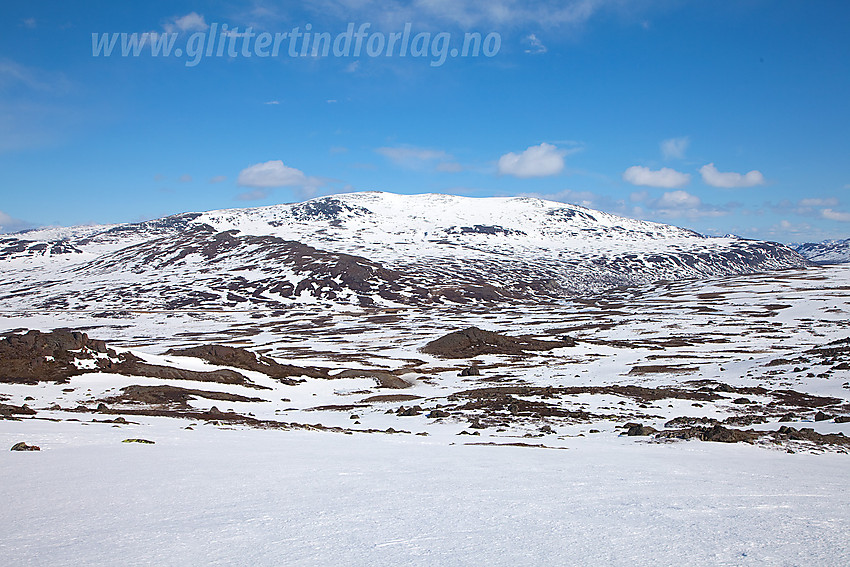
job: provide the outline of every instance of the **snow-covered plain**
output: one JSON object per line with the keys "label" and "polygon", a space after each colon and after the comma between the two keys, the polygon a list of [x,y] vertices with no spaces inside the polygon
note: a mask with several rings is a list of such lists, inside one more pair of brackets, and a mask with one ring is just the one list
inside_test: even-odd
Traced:
{"label": "snow-covered plain", "polygon": [[127,433],[103,424],[70,431],[63,423],[5,423],[0,438],[7,443],[22,436],[47,447],[40,453],[2,453],[0,468],[2,502],[0,552],[6,565],[377,565],[848,565],[850,550],[846,527],[850,521],[847,454],[787,454],[748,446],[693,442],[671,445],[637,444],[626,438],[582,439],[568,443],[568,450],[452,445],[428,438],[200,428],[190,433],[166,424],[156,429],[157,445],[120,444]]}
{"label": "snow-covered plain", "polygon": [[[776,392],[788,390],[837,399],[829,411],[850,415],[850,370],[810,351],[850,335],[850,267],[840,266],[697,281],[664,282],[546,305],[493,307],[347,308],[331,311],[319,305],[298,305],[285,312],[205,311],[98,313],[93,311],[5,312],[0,317],[0,330],[75,328],[150,362],[194,370],[219,368],[197,359],[163,354],[168,348],[214,343],[248,347],[288,364],[343,369],[383,369],[413,384],[405,390],[382,390],[371,377],[307,378],[296,386],[278,383],[258,372],[239,371],[269,391],[234,385],[98,373],[72,377],[68,384],[2,384],[2,402],[36,409],[36,415],[0,421],[0,448],[22,441],[42,447],[40,452],[0,452],[0,554],[9,565],[163,564],[168,565],[383,565],[399,562],[416,565],[850,565],[850,458],[846,447],[764,439],[750,445],[623,436],[622,424],[634,420],[663,431],[672,417],[742,419],[765,415],[744,429],[775,431],[783,425],[849,435],[850,423],[813,421],[816,408],[798,407],[791,422],[778,421],[786,406],[774,407]],[[611,389],[546,396],[532,390],[515,398],[591,415],[587,418],[523,415],[463,409],[459,392],[496,387],[602,387],[682,388],[698,393],[694,379],[752,390],[743,406],[734,390],[698,403],[686,397],[641,400]],[[198,397],[188,401],[193,410],[219,409],[296,426],[267,429],[223,421],[131,414],[136,406],[110,402],[108,414],[95,407],[129,385],[157,384],[258,397],[262,402],[224,402]],[[430,340],[471,325],[512,335],[573,336],[577,345],[523,355],[488,354],[468,359],[440,359],[419,351]],[[374,395],[420,396],[412,401],[365,401]],[[425,412],[401,417],[398,408],[421,403]],[[452,411],[450,417],[428,418],[427,411],[440,406]],[[474,359],[482,376],[458,376]],[[154,445],[122,443],[127,438],[148,438]],[[486,423],[482,430],[469,427],[476,416]],[[130,423],[103,422],[122,414]],[[303,428],[313,423],[337,430]]]}

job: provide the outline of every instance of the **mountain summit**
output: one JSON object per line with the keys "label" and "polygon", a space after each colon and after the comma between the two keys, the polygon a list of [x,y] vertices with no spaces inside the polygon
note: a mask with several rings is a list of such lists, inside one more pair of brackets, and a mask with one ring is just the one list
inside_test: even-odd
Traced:
{"label": "mountain summit", "polygon": [[531,198],[473,198],[433,194],[414,195],[368,192],[322,197],[294,204],[182,214],[140,223],[95,228],[35,230],[0,239],[0,268],[5,272],[0,294],[5,304],[18,308],[277,309],[303,302],[387,306],[442,302],[549,300],[614,287],[664,280],[742,274],[808,266],[808,262],[796,252],[780,244],[728,237],[711,238],[683,228],[625,218],[577,206]]}

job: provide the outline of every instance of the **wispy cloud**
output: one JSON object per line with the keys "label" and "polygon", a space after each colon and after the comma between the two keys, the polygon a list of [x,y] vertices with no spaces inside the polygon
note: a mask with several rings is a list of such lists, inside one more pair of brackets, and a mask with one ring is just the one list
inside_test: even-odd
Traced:
{"label": "wispy cloud", "polygon": [[559,174],[564,168],[564,157],[568,152],[545,142],[535,146],[531,146],[525,150],[519,153],[510,152],[501,156],[498,162],[498,171],[500,175],[509,175],[520,178],[545,177]]}
{"label": "wispy cloud", "polygon": [[[626,12],[633,12],[634,8],[619,0],[546,0],[535,2],[520,0],[314,0],[306,5],[315,15],[342,21],[363,20],[371,21],[377,26],[394,26],[408,22],[416,22],[424,28],[447,24],[467,28],[487,26],[504,30],[532,25],[537,28],[580,27],[602,10]],[[286,7],[267,2],[257,2],[245,15],[245,20],[251,22],[285,21],[291,15]]]}
{"label": "wispy cloud", "polygon": [[738,205],[730,203],[722,207],[718,207],[706,204],[697,196],[682,190],[666,192],[659,198],[648,203],[648,209],[652,217],[663,219],[677,219],[682,218],[693,219],[709,217],[719,217],[728,215]]}
{"label": "wispy cloud", "polygon": [[0,210],[0,233],[13,232],[26,229],[32,227],[31,223],[15,218]]}
{"label": "wispy cloud", "polygon": [[183,174],[178,178],[178,182],[183,183],[187,183],[192,182],[192,176],[188,174]]}
{"label": "wispy cloud", "polygon": [[525,37],[522,42],[526,47],[524,51],[527,54],[545,54],[548,50],[536,34],[532,33]]}
{"label": "wispy cloud", "polygon": [[175,17],[171,19],[163,25],[163,29],[168,33],[178,32],[201,31],[207,30],[209,26],[205,21],[204,16],[195,12],[191,12],[183,16]]}
{"label": "wispy cloud", "polygon": [[622,176],[623,180],[634,185],[662,188],[680,188],[686,186],[690,181],[690,175],[670,168],[662,168],[658,170],[652,170],[644,166],[632,166],[625,170]]}
{"label": "wispy cloud", "polygon": [[64,75],[20,64],[8,58],[0,58],[0,89],[7,89],[13,87],[22,87],[35,91],[48,92],[52,94],[63,93],[69,89],[70,83]]}
{"label": "wispy cloud", "polygon": [[220,183],[226,180],[227,178],[226,176],[222,175],[218,175],[209,179],[209,183],[214,184]]}
{"label": "wispy cloud", "polygon": [[464,170],[464,166],[459,163],[455,162],[442,162],[436,165],[436,170],[440,172],[453,173],[460,172]]}
{"label": "wispy cloud", "polygon": [[[452,171],[455,166],[459,166],[452,155],[443,150],[403,145],[395,147],[381,147],[376,149],[375,152],[390,160],[397,165],[408,169],[419,170],[426,168],[433,168],[439,171]],[[453,171],[460,171],[461,168]]]}
{"label": "wispy cloud", "polygon": [[242,193],[236,196],[236,199],[242,201],[255,201],[264,199],[269,196],[269,191],[264,189],[257,189]]}
{"label": "wispy cloud", "polygon": [[714,163],[710,163],[701,167],[699,171],[702,176],[703,181],[710,186],[721,188],[740,188],[751,187],[764,184],[765,180],[763,174],[757,170],[753,170],[745,174],[733,172],[721,172],[715,167]]}
{"label": "wispy cloud", "polygon": [[685,136],[663,140],[660,145],[661,152],[663,157],[668,160],[673,159],[683,159],[690,142],[689,137]]}
{"label": "wispy cloud", "polygon": [[836,211],[830,208],[826,208],[821,211],[821,216],[825,219],[834,221],[845,222],[850,222],[850,212],[846,212]]}

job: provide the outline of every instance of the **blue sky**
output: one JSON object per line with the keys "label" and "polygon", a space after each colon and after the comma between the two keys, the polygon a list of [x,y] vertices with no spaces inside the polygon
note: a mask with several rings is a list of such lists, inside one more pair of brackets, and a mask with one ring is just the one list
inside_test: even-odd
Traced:
{"label": "blue sky", "polygon": [[[510,0],[319,0],[311,2],[85,2],[34,2],[4,4],[0,45],[0,224],[6,232],[33,226],[127,222],[187,211],[265,205],[348,191],[437,192],[474,196],[534,195],[630,216],[685,226],[703,232],[793,242],[850,237],[850,3],[839,1],[769,1],[583,0],[535,3]],[[258,57],[256,35],[311,30],[335,38],[351,23],[385,40],[409,23],[413,34],[429,34],[428,56],[362,54],[301,56],[289,57],[287,36],[277,56]],[[92,33],[176,33],[173,47],[189,52],[189,41],[219,39],[223,23],[229,27],[237,56],[203,57],[192,66],[188,54],[152,57],[144,48],[139,56],[92,56]],[[499,34],[498,52],[437,60],[443,48],[435,37],[451,33],[450,47],[460,48],[465,33]]]}

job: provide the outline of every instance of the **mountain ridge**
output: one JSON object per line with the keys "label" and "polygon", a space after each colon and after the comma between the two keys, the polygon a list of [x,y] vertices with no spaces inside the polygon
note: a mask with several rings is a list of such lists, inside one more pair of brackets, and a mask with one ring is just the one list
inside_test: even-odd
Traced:
{"label": "mountain ridge", "polygon": [[577,294],[596,293],[615,286],[642,284],[660,280],[713,277],[810,266],[802,256],[781,244],[735,238],[707,237],[688,229],[622,217],[582,207],[527,197],[473,198],[433,194],[411,195],[370,192],[319,197],[301,203],[179,214],[140,223],[107,226],[101,231],[85,226],[76,237],[73,229],[64,230],[65,239],[40,241],[9,237],[0,239],[0,260],[7,281],[0,285],[0,299],[23,308],[251,308],[279,309],[298,302],[393,306],[439,302],[555,300]]}

